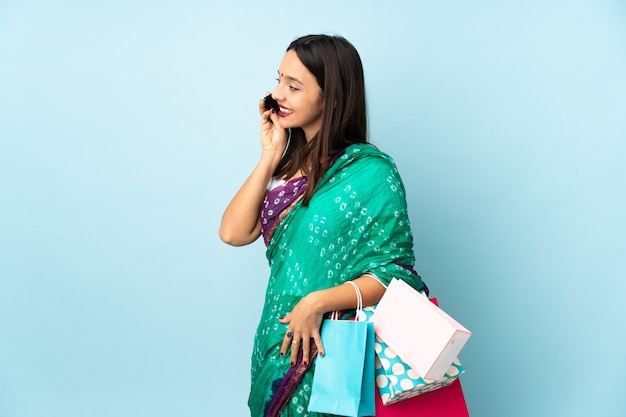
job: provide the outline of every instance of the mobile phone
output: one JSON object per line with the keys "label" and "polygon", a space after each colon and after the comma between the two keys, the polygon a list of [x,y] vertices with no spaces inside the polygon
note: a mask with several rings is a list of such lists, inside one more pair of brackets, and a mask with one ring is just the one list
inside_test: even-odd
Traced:
{"label": "mobile phone", "polygon": [[272,109],[277,113],[279,112],[279,106],[276,100],[272,99],[271,94],[264,97],[264,103],[265,109],[266,111]]}

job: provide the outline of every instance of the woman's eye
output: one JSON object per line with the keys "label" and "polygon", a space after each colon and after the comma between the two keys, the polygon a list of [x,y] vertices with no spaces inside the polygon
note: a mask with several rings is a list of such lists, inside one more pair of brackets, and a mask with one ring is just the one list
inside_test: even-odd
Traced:
{"label": "woman's eye", "polygon": [[278,83],[280,83],[280,79],[278,78],[277,78],[274,80]]}
{"label": "woman's eye", "polygon": [[292,91],[299,91],[299,88],[293,87],[294,86],[289,86],[289,89]]}

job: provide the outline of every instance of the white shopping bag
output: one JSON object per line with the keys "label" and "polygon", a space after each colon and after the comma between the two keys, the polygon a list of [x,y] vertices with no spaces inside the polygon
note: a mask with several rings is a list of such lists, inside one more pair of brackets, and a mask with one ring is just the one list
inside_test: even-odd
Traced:
{"label": "white shopping bag", "polygon": [[437,380],[441,379],[460,352],[471,335],[469,331],[428,299],[425,295],[418,292],[405,282],[394,278],[389,285],[385,293],[378,304],[372,318],[376,335],[396,352],[398,356],[426,380]]}

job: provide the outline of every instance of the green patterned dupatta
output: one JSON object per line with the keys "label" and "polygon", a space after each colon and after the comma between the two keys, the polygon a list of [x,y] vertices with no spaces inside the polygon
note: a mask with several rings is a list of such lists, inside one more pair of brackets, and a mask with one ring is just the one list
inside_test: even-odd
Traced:
{"label": "green patterned dupatta", "polygon": [[[252,357],[252,386],[249,402],[253,417],[261,417],[277,386],[290,369],[289,354],[282,358],[278,352],[287,328],[277,318],[285,316],[301,298],[311,292],[335,286],[369,273],[386,286],[393,277],[403,279],[417,290],[426,289],[420,277],[411,270],[414,263],[413,241],[407,211],[405,189],[393,160],[373,146],[365,144],[357,144],[349,147],[329,168],[306,208],[299,201],[279,224],[269,242],[266,253],[271,270],[262,316],[257,330]],[[309,397],[312,367],[293,394],[281,416],[305,416]],[[319,414],[309,413],[311,417]]]}

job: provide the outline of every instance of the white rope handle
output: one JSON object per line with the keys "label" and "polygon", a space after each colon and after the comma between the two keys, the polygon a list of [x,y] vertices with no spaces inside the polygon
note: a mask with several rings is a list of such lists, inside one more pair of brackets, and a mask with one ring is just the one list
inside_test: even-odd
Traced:
{"label": "white rope handle", "polygon": [[[360,290],[360,289],[356,283],[352,281],[347,281],[343,284],[348,284],[352,285],[355,291],[357,296],[356,318],[358,321],[358,312],[362,310],[363,306],[362,297]],[[331,314],[330,319],[333,320],[339,320],[339,311],[333,311]]]}
{"label": "white rope handle", "polygon": [[358,286],[355,282],[351,281],[347,281],[346,283],[351,284],[355,290],[357,297],[357,308],[356,306],[357,313],[362,310],[363,306],[362,301],[362,296],[360,290]]}

